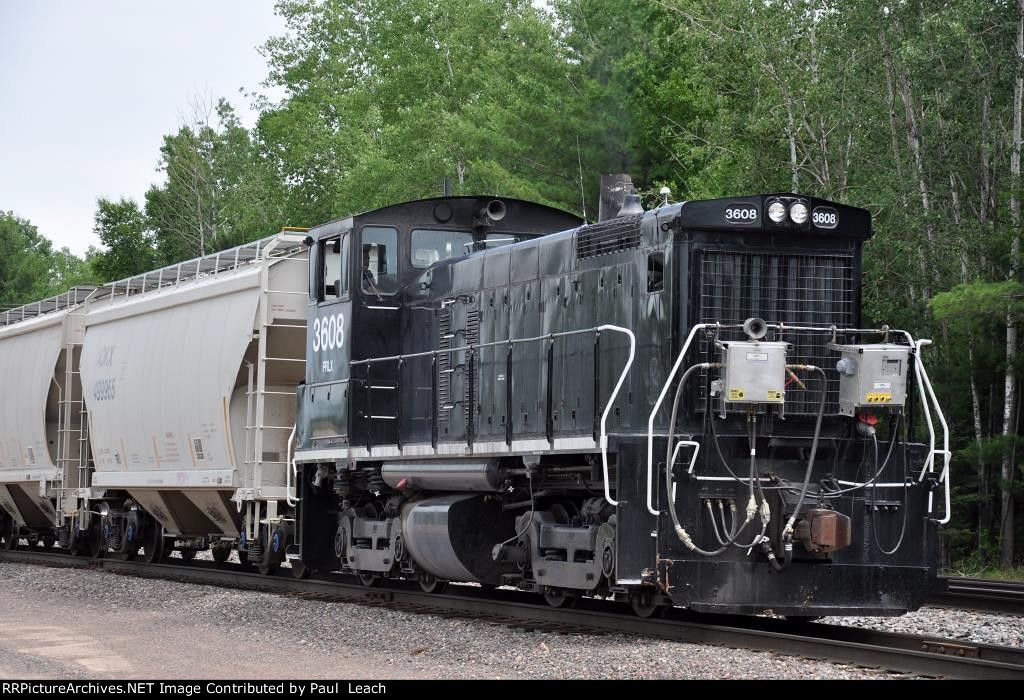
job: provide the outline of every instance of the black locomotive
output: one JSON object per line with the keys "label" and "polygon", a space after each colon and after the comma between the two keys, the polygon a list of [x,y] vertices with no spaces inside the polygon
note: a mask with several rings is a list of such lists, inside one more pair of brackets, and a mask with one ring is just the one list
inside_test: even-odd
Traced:
{"label": "black locomotive", "polygon": [[922,342],[899,330],[861,328],[861,249],[872,233],[868,211],[804,196],[772,194],[671,204],[645,212],[630,194],[617,215],[594,224],[542,205],[504,198],[448,197],[400,204],[311,229],[310,309],[305,383],[299,386],[296,449],[297,527],[288,555],[296,568],[356,572],[368,586],[387,577],[416,579],[429,591],[453,580],[541,592],[555,606],[584,594],[627,598],[641,615],[671,603],[703,611],[798,616],[899,614],[920,607],[935,577],[937,524],[948,519],[948,454],[935,445],[940,412],[919,359]]}

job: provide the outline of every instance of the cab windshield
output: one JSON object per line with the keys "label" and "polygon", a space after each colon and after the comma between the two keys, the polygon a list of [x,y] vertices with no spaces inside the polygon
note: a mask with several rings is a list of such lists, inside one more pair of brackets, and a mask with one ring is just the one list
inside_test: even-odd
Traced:
{"label": "cab windshield", "polygon": [[[424,269],[438,262],[473,252],[473,234],[468,231],[417,229],[411,233],[411,265],[418,269]],[[489,249],[517,242],[522,237],[509,233],[492,233],[487,235],[484,245]]]}

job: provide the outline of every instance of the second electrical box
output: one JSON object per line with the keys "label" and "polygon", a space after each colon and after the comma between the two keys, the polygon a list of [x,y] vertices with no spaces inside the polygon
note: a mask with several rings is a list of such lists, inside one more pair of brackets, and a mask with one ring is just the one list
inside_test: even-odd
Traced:
{"label": "second electrical box", "polygon": [[895,344],[881,343],[858,345],[831,345],[830,349],[839,351],[842,355],[836,366],[840,379],[839,406],[841,415],[853,416],[858,408],[868,407],[903,406],[906,400],[906,385],[909,366],[909,347]]}

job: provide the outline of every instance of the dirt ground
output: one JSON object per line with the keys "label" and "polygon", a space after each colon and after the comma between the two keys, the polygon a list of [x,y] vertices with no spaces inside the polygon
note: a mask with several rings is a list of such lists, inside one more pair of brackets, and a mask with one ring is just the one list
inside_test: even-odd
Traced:
{"label": "dirt ground", "polygon": [[275,640],[257,635],[244,639],[191,623],[173,611],[142,611],[131,609],[115,612],[88,604],[71,604],[66,600],[45,599],[21,592],[14,595],[0,589],[0,679],[105,678],[185,679],[194,678],[255,679],[408,677],[398,667],[387,668],[382,658],[354,656],[350,653],[324,654],[307,648],[290,649]]}

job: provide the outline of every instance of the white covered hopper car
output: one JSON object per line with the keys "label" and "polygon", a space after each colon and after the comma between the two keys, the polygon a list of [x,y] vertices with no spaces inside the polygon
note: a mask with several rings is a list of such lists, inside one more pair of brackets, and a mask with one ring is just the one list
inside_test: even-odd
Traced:
{"label": "white covered hopper car", "polygon": [[292,519],[287,480],[288,451],[295,410],[294,388],[304,375],[308,259],[302,230],[288,230],[266,239],[97,288],[73,290],[62,297],[0,314],[0,381],[0,504],[5,546],[58,540],[71,550],[97,555],[109,550],[133,556],[141,549],[147,560],[157,560],[173,546],[186,558],[212,545],[215,558],[226,559],[237,542],[242,558],[265,569],[282,562]]}

